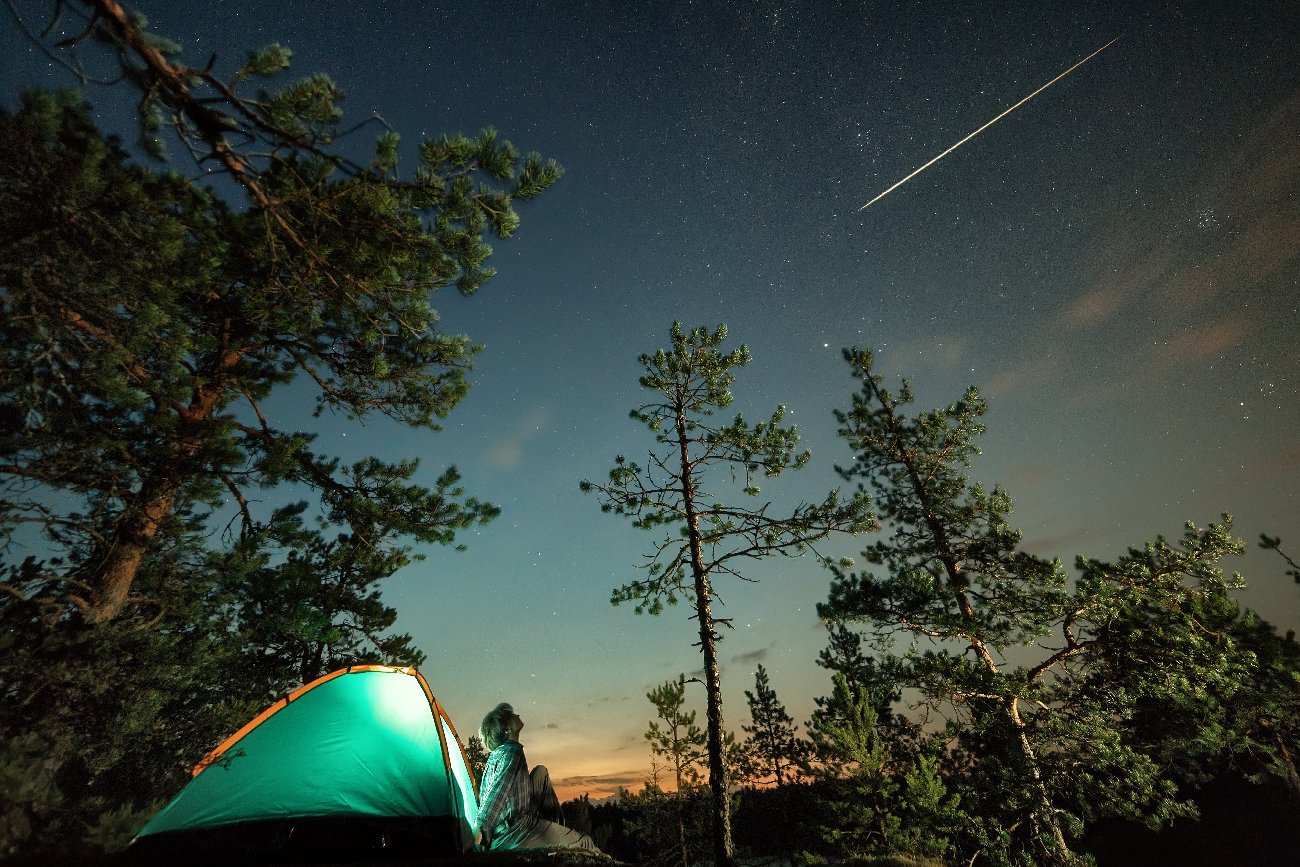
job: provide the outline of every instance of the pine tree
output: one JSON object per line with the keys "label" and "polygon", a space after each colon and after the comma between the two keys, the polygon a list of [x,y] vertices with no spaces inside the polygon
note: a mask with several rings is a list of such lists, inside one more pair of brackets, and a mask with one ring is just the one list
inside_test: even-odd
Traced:
{"label": "pine tree", "polygon": [[835,771],[823,771],[821,813],[826,819],[820,824],[823,840],[837,858],[851,858],[892,852],[892,841],[902,824],[898,814],[898,782],[890,761],[890,756],[880,736],[874,703],[866,693],[854,693],[843,674],[834,676],[834,688],[823,714],[813,721],[809,734],[818,753],[831,758]]}
{"label": "pine tree", "polygon": [[470,736],[465,745],[467,761],[473,777],[477,781],[481,780],[482,774],[486,764],[488,753],[485,744],[480,736],[476,734]]}
{"label": "pine tree", "polygon": [[[84,557],[48,561],[45,581],[19,595],[92,626],[151,606],[132,588],[140,565],[170,514],[193,503],[215,508],[226,497],[241,510],[245,528],[255,523],[247,492],[286,482],[317,490],[323,507],[356,536],[368,535],[376,521],[413,540],[449,544],[458,530],[492,518],[496,508],[465,495],[453,468],[428,487],[409,484],[415,463],[366,460],[347,466],[313,449],[312,434],[275,424],[264,404],[274,391],[293,380],[316,385],[318,410],[357,419],[379,414],[413,427],[434,430],[467,391],[465,373],[477,349],[466,338],[442,333],[428,297],[436,288],[464,279],[470,292],[485,274],[475,242],[486,230],[508,236],[516,218],[502,222],[493,197],[523,194],[514,149],[490,135],[473,142],[440,142],[424,148],[418,182],[399,182],[384,170],[337,177],[329,164],[277,163],[260,176],[283,212],[294,212],[305,247],[285,241],[256,209],[238,210],[177,176],[140,169],[91,125],[88,108],[75,97],[33,95],[16,115],[0,114],[0,234],[10,240],[0,252],[0,415],[0,478],[6,479],[2,526],[39,525],[53,550],[84,549]],[[458,188],[476,172],[510,187],[476,196]]]}
{"label": "pine tree", "polygon": [[817,664],[835,674],[842,674],[850,687],[861,687],[868,683],[873,661],[863,650],[863,639],[861,634],[842,622],[832,621],[824,621],[828,634],[828,642],[827,647],[819,651]]}
{"label": "pine tree", "polygon": [[672,799],[675,805],[676,821],[678,834],[677,851],[682,867],[687,867],[691,862],[688,840],[686,810],[701,782],[700,768],[707,756],[706,750],[707,738],[697,725],[695,711],[685,711],[685,677],[681,674],[677,681],[667,681],[649,692],[646,697],[656,708],[658,721],[651,721],[645,735],[653,755],[666,759],[673,776],[675,787]]}
{"label": "pine tree", "polygon": [[1260,534],[1259,548],[1276,551],[1281,558],[1288,564],[1289,568],[1284,571],[1291,578],[1300,585],[1300,564],[1291,558],[1281,547],[1282,541],[1280,537],[1275,537],[1264,534]]}
{"label": "pine tree", "polygon": [[[70,68],[81,69],[103,62],[120,68],[114,83],[132,90],[139,123],[139,148],[152,158],[166,159],[168,134],[188,152],[200,169],[224,173],[245,191],[248,203],[281,240],[308,256],[326,278],[346,286],[355,276],[346,268],[338,269],[318,245],[319,220],[329,218],[329,212],[284,186],[286,173],[310,184],[336,172],[371,183],[380,182],[381,193],[415,193],[424,207],[445,205],[428,235],[441,238],[440,250],[429,250],[443,269],[445,283],[453,278],[462,292],[471,293],[493,274],[484,264],[491,251],[481,236],[488,225],[501,237],[511,235],[519,222],[510,200],[534,196],[559,177],[559,167],[531,153],[523,163],[512,191],[473,184],[478,171],[501,180],[502,168],[512,177],[516,154],[507,142],[498,147],[495,132],[489,128],[474,142],[460,135],[425,141],[425,163],[417,170],[414,183],[400,181],[395,171],[400,137],[377,116],[352,128],[343,127],[342,90],[324,73],[315,73],[274,89],[264,86],[251,95],[245,91],[253,81],[266,85],[290,67],[292,52],[278,42],[247,52],[244,62],[223,79],[218,72],[217,56],[202,58],[202,67],[182,63],[180,43],[150,30],[146,16],[116,0],[53,1],[49,24],[35,27],[13,6],[14,18],[30,39]],[[360,165],[340,152],[339,140],[373,123],[382,126],[370,164]],[[64,38],[64,26],[76,35]],[[74,22],[58,26],[66,16]]]}
{"label": "pine tree", "polygon": [[420,557],[391,541],[392,531],[381,526],[364,536],[343,532],[327,538],[328,522],[318,517],[313,527],[303,521],[306,502],[275,509],[268,523],[258,526],[238,542],[223,568],[232,614],[251,669],[261,671],[268,682],[280,677],[275,696],[344,666],[371,663],[418,666],[426,656],[414,646],[410,635],[389,632],[397,620],[397,610],[382,604],[380,582]]}
{"label": "pine tree", "polygon": [[813,748],[822,761],[816,773],[820,779],[818,812],[828,818],[819,825],[822,838],[831,855],[842,860],[876,854],[945,858],[952,853],[958,830],[971,822],[959,807],[960,796],[951,791],[940,773],[938,752],[943,745],[934,741],[906,750],[897,749],[897,729],[880,716],[876,691],[854,687],[846,675],[837,671],[832,678],[832,694],[825,698],[809,729]]}
{"label": "pine tree", "polygon": [[[51,3],[55,16],[83,17],[69,40],[52,26],[34,40],[61,39],[49,52],[107,52],[86,61],[120,63],[123,75],[106,92],[140,106],[144,155],[161,157],[166,126],[206,169],[220,167],[239,185],[229,198],[185,180],[180,172],[147,169],[93,125],[89,108],[77,94],[27,94],[17,112],[0,111],[0,537],[40,534],[46,554],[0,567],[0,804],[0,852],[28,854],[108,845],[139,813],[176,788],[177,776],[286,684],[339,658],[420,659],[408,636],[386,634],[394,613],[378,600],[374,584],[409,559],[408,542],[454,543],[458,531],[493,517],[496,508],[465,495],[454,467],[429,484],[415,484],[416,462],[368,459],[348,465],[316,450],[312,434],[267,411],[268,397],[292,380],[317,389],[317,410],[356,419],[377,415],[429,431],[460,401],[477,346],[444,330],[429,296],[445,286],[470,295],[490,278],[488,236],[507,238],[519,227],[514,202],[540,194],[562,171],[534,154],[523,157],[493,131],[425,141],[412,177],[398,175],[396,133],[380,133],[368,165],[341,156],[341,91],[320,74],[274,89],[269,78],[287,66],[290,52],[278,45],[256,52],[229,78],[178,62],[177,48],[116,0]],[[282,484],[308,489],[329,527],[290,527],[283,515],[262,515],[252,493]],[[237,512],[224,535],[211,514],[224,506]],[[249,665],[248,654],[276,657],[265,666]],[[267,87],[244,96],[255,78]]]}
{"label": "pine tree", "polygon": [[[856,460],[841,473],[874,489],[876,507],[893,534],[864,551],[864,559],[882,572],[837,569],[823,617],[863,621],[881,642],[899,634],[911,640],[901,684],[917,690],[925,704],[944,712],[971,761],[965,775],[970,789],[992,795],[984,848],[1052,865],[1077,861],[1067,837],[1079,835],[1086,821],[1115,814],[1159,824],[1188,811],[1173,782],[1123,727],[1144,699],[1164,697],[1183,706],[1205,701],[1216,690],[1229,696],[1254,663],[1225,633],[1205,630],[1195,612],[1222,603],[1241,576],[1226,576],[1215,564],[1241,549],[1226,520],[1203,529],[1190,525],[1177,545],[1159,539],[1113,564],[1080,558],[1078,579],[1070,586],[1060,564],[1018,550],[1020,535],[1010,524],[1011,499],[1000,487],[988,492],[965,477],[986,406],[973,388],[948,408],[907,417],[902,410],[914,398],[906,380],[897,395],[883,388],[867,351],[845,353],[863,388],[838,420]],[[1036,662],[1016,664],[1034,646],[1044,649]]]}
{"label": "pine tree", "polygon": [[[828,645],[819,652],[817,664],[832,673],[832,688],[837,675],[843,677],[847,687],[855,697],[862,697],[873,703],[882,736],[893,757],[900,762],[912,759],[923,751],[925,738],[919,725],[893,709],[900,700],[906,673],[902,660],[889,654],[874,656],[864,652],[864,635],[841,621],[825,621],[828,632]],[[814,748],[804,763],[815,759],[825,771],[842,771],[841,761],[834,752],[819,752]],[[816,696],[813,722],[832,712],[833,696]]]}
{"label": "pine tree", "polygon": [[[1208,593],[1185,599],[1171,612],[1160,597],[1133,600],[1106,628],[1089,667],[1086,684],[1101,691],[1103,684],[1122,678],[1127,688],[1138,695],[1124,739],[1152,759],[1184,791],[1198,788],[1219,775],[1240,775],[1262,783],[1268,776],[1280,779],[1294,795],[1300,795],[1300,780],[1295,759],[1300,733],[1300,646],[1291,632],[1280,637],[1273,626],[1250,610],[1244,610],[1226,593]],[[1088,572],[1116,567],[1084,560],[1080,565]],[[1189,682],[1179,676],[1193,666],[1199,669]],[[1133,551],[1119,565],[1131,563],[1140,556]]]}
{"label": "pine tree", "polygon": [[706,737],[696,724],[696,712],[685,710],[685,676],[681,674],[676,681],[667,681],[647,693],[647,698],[656,709],[658,721],[651,721],[644,737],[649,742],[652,754],[666,759],[673,774],[675,789],[685,793],[701,784],[700,768],[706,758]]}
{"label": "pine tree", "polygon": [[720,678],[717,657],[718,628],[730,622],[714,615],[715,581],[723,576],[741,577],[740,561],[777,555],[795,556],[835,531],[859,532],[874,525],[862,497],[842,502],[834,491],[820,504],[800,504],[787,518],[769,515],[770,503],[756,508],[722,500],[710,487],[731,474],[745,497],[759,496],[758,476],[772,477],[807,464],[809,452],[797,453],[798,431],[781,425],[786,409],[778,406],[769,419],[751,427],[740,414],[727,427],[710,422],[714,413],[731,405],[734,371],[749,363],[749,351],[743,345],[726,353],[718,349],[728,335],[724,324],[711,332],[702,326],[686,332],[679,321],[672,326],[670,347],[639,358],[645,372],[639,384],[655,396],[630,414],[649,428],[661,450],[651,452],[645,466],[618,456],[605,484],[582,481],[581,490],[598,494],[602,510],[629,517],[636,528],[663,533],[646,562],[647,576],[614,590],[612,603],[635,602],[637,612],[656,614],[683,598],[692,603],[704,660],[710,788],[713,806],[715,865],[729,867],[733,862]]}
{"label": "pine tree", "polygon": [[799,767],[805,762],[805,743],[798,738],[794,722],[772,688],[765,668],[760,663],[755,673],[755,691],[744,691],[753,723],[741,727],[750,735],[749,748],[763,775],[761,782],[772,782],[779,787],[797,780]]}

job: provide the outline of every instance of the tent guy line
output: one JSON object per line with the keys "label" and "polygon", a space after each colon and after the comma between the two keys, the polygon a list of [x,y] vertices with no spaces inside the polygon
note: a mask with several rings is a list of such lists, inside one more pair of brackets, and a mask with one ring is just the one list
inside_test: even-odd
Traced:
{"label": "tent guy line", "polygon": [[1116,37],[1067,69],[1037,89],[943,151],[877,195],[857,210],[861,212],[913,178],[1036,96],[1092,59],[1115,43],[1121,37]]}

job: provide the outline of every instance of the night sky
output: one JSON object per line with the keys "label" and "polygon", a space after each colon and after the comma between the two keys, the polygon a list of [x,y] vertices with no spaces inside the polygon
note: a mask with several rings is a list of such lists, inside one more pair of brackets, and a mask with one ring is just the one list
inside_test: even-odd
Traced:
{"label": "night sky", "polygon": [[[1283,629],[1300,628],[1300,590],[1254,541],[1266,531],[1300,554],[1300,15],[1294,2],[1129,3],[525,2],[138,2],[187,63],[233,69],[247,49],[278,40],[294,49],[294,72],[326,71],[346,90],[349,119],[380,113],[412,149],[421,136],[495,126],[518,146],[560,160],[568,174],[538,201],[523,204],[517,239],[496,244],[499,275],[471,300],[448,291],[437,299],[448,329],[484,342],[471,393],[438,434],[319,421],[320,444],[343,456],[421,457],[427,481],[455,463],[471,493],[503,507],[499,520],[393,577],[383,595],[430,658],[422,670],[466,738],[494,703],[511,700],[524,718],[529,761],[548,764],[563,796],[640,786],[651,764],[644,739],[651,687],[701,666],[684,606],[653,618],[608,605],[610,589],[631,579],[652,541],[578,491],[579,480],[603,478],[617,454],[640,460],[653,441],[626,413],[640,402],[637,355],[666,345],[670,324],[727,326],[754,354],[734,387],[736,408],[755,418],[784,402],[814,455],[809,469],[769,482],[763,493],[787,508],[842,484],[832,466],[850,461],[831,416],[855,391],[840,349],[853,344],[880,349],[879,371],[912,378],[921,409],[948,403],[975,383],[991,403],[976,477],[1009,488],[1027,549],[1072,563],[1077,553],[1111,560],[1133,545],[1232,513],[1251,553],[1233,564],[1250,582],[1241,599]],[[811,557],[755,568],[756,584],[720,586],[735,628],[720,644],[727,727],[749,721],[742,693],[761,662],[791,714],[802,723],[831,681],[813,662],[826,637],[814,613],[830,579]],[[21,87],[69,82],[3,17],[0,98],[12,109]],[[864,212],[859,206],[1116,36],[1116,44]],[[124,130],[134,98],[123,89],[91,89],[104,122]],[[285,426],[310,404],[306,388],[271,403]],[[21,0],[17,5],[39,30],[49,3]]]}

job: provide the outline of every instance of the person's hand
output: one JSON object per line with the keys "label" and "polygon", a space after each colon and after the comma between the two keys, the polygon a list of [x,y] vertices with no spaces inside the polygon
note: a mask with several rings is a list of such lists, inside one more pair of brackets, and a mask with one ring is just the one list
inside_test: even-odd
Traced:
{"label": "person's hand", "polygon": [[483,836],[481,831],[476,831],[474,835],[474,843],[475,847],[480,847],[482,844],[482,838]]}

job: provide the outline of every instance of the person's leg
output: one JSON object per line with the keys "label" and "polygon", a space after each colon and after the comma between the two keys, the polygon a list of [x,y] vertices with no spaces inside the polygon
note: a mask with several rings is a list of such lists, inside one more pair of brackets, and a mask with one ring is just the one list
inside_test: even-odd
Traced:
{"label": "person's leg", "polygon": [[553,849],[562,848],[581,849],[597,852],[601,852],[589,836],[556,823],[543,820],[538,820],[528,837],[519,844],[520,849]]}
{"label": "person's leg", "polygon": [[542,765],[536,765],[530,772],[534,803],[538,805],[538,815],[543,819],[563,825],[562,809],[550,780],[548,769]]}

